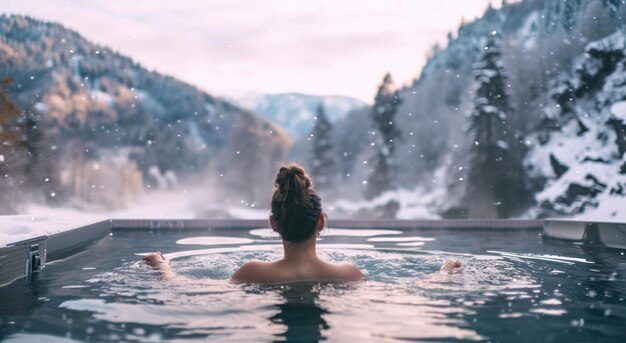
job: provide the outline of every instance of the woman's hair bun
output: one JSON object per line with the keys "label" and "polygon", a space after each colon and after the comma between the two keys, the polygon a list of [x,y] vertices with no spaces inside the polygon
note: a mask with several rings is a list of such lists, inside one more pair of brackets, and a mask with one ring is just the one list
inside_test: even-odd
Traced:
{"label": "woman's hair bun", "polygon": [[302,167],[294,163],[280,167],[280,168],[275,180],[275,188],[271,204],[272,214],[277,223],[278,229],[283,239],[292,242],[300,242],[313,237],[316,231],[316,226],[322,211],[321,199],[317,194],[313,188],[313,183]]}
{"label": "woman's hair bun", "polygon": [[296,191],[301,191],[309,189],[313,187],[312,181],[301,166],[293,163],[287,165],[280,168],[275,183],[276,187],[282,190],[286,190],[292,185],[294,186]]}

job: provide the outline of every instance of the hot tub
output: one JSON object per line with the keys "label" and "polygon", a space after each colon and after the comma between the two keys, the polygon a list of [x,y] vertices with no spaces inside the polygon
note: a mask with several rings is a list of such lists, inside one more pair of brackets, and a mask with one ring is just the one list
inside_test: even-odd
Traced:
{"label": "hot tub", "polygon": [[[279,238],[260,222],[249,225],[205,225],[201,222],[133,221],[107,229],[93,228],[89,246],[48,242],[48,262],[43,271],[0,288],[0,337],[9,342],[46,341],[130,341],[145,342],[169,340],[262,341],[407,341],[625,341],[623,324],[626,319],[626,259],[622,250],[542,238],[540,225],[501,226],[448,224],[448,228],[406,223],[378,222],[331,223],[318,242],[318,254],[331,261],[348,261],[360,266],[368,281],[351,283],[298,283],[278,285],[231,284],[228,279],[238,266],[249,259],[272,260],[280,257],[282,252]],[[158,250],[169,256],[173,268],[182,278],[169,282],[160,280],[158,273],[139,261],[141,254]],[[439,266],[448,258],[459,259],[464,265],[462,272],[450,275],[438,273]]]}

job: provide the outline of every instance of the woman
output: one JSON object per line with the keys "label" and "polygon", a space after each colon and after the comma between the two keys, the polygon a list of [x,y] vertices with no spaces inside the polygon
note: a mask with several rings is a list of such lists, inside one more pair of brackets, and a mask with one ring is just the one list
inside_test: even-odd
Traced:
{"label": "woman", "polygon": [[316,239],[325,227],[326,216],[322,210],[321,199],[313,188],[310,178],[301,167],[295,164],[281,167],[275,181],[275,189],[271,202],[271,214],[269,219],[272,230],[276,232],[281,236],[284,249],[284,257],[280,260],[272,262],[250,261],[241,266],[232,276],[232,280],[243,282],[257,282],[266,283],[289,282],[309,280],[324,281],[357,281],[365,278],[360,270],[352,264],[346,263],[335,264],[321,260],[316,254]]}
{"label": "woman", "polygon": [[[356,281],[364,279],[362,272],[355,266],[349,263],[332,263],[324,261],[317,256],[316,249],[316,239],[325,227],[326,217],[322,210],[321,199],[314,189],[311,180],[302,167],[294,163],[280,168],[279,172],[275,180],[275,188],[271,202],[271,213],[269,219],[272,230],[278,233],[282,240],[284,251],[284,257],[278,261],[266,262],[253,260],[244,264],[232,275],[231,280],[237,282],[264,283],[276,283],[306,281]],[[147,263],[159,270],[164,279],[171,279],[176,276],[171,269],[167,260],[159,253],[154,253],[143,258]],[[461,265],[455,261],[446,261],[441,271],[452,271]]]}

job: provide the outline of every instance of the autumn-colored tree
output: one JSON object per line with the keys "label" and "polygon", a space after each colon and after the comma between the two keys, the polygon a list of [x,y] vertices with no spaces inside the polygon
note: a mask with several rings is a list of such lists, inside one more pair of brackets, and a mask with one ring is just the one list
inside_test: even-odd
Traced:
{"label": "autumn-colored tree", "polygon": [[21,136],[17,125],[16,125],[21,113],[19,108],[10,97],[7,88],[13,81],[10,77],[0,80],[0,171],[4,171],[9,165],[15,162],[14,150],[18,147]]}
{"label": "autumn-colored tree", "polygon": [[17,166],[21,158],[18,156],[22,146],[21,138],[20,121],[21,111],[15,103],[10,97],[7,88],[12,82],[11,78],[0,79],[0,172],[2,176],[0,179],[0,214],[12,214],[16,213],[15,207],[17,203],[17,199],[20,194],[18,188],[19,181],[13,177],[12,169]]}

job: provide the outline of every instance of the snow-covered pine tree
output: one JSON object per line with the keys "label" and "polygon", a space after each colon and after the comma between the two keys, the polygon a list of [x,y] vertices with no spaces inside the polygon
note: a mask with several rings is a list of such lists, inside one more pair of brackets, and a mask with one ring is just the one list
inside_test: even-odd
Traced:
{"label": "snow-covered pine tree", "polygon": [[396,113],[401,101],[395,89],[391,75],[387,72],[378,90],[373,108],[371,113],[374,126],[372,144],[375,149],[374,155],[371,160],[372,166],[372,171],[367,181],[367,187],[365,191],[365,195],[369,200],[385,191],[393,188],[394,184],[392,176],[393,157],[396,145],[395,140],[400,137],[400,132],[395,125],[394,120]]}
{"label": "snow-covered pine tree", "polygon": [[27,161],[25,167],[25,174],[31,184],[35,184],[46,178],[41,173],[43,172],[40,163],[40,156],[41,154],[40,147],[43,137],[43,133],[39,125],[40,118],[31,109],[25,114],[24,133],[22,136],[22,145],[26,152]]}
{"label": "snow-covered pine tree", "polygon": [[542,17],[546,19],[542,22],[544,23],[546,32],[552,33],[556,32],[560,25],[559,24],[561,21],[562,5],[562,1],[546,1],[543,10]]}
{"label": "snow-covered pine tree", "polygon": [[316,115],[312,130],[312,154],[311,173],[313,177],[316,188],[320,190],[330,189],[333,184],[333,178],[336,166],[333,156],[332,133],[332,125],[326,115],[323,105],[320,103],[316,110]]}
{"label": "snow-covered pine tree", "polygon": [[468,178],[467,202],[470,218],[489,218],[508,217],[526,204],[528,192],[524,191],[525,187],[521,162],[522,158],[519,146],[520,137],[512,132],[507,121],[507,115],[511,110],[507,93],[507,76],[501,57],[501,39],[498,33],[494,31],[487,37],[482,56],[481,61],[475,64],[474,69],[475,80],[477,84],[474,96],[474,107],[470,117],[469,131],[473,142],[471,147],[470,166]]}
{"label": "snow-covered pine tree", "polygon": [[602,0],[603,4],[608,7],[613,11],[617,11],[618,10],[620,6],[624,4],[624,0]]}
{"label": "snow-covered pine tree", "polygon": [[562,18],[561,24],[564,30],[569,31],[573,30],[583,5],[582,0],[565,0],[563,5],[563,9]]}

